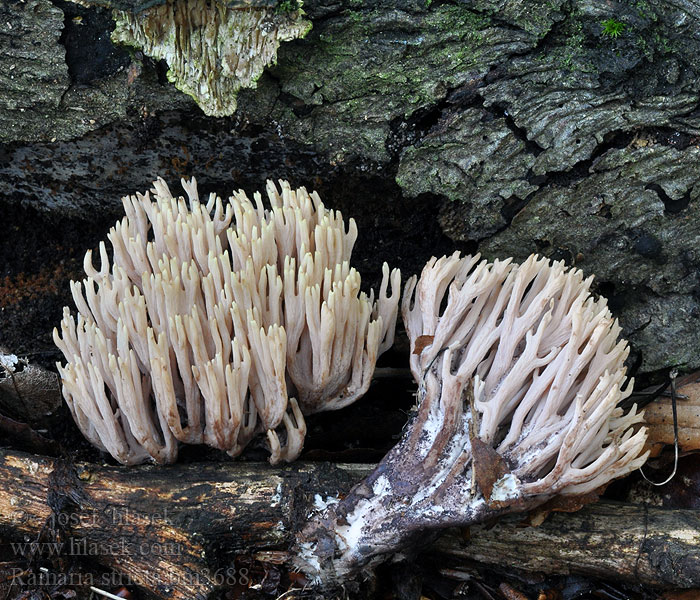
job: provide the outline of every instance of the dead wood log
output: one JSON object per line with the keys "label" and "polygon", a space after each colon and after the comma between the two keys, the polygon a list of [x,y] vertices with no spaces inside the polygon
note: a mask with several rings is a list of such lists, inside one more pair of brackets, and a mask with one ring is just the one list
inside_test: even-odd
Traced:
{"label": "dead wood log", "polygon": [[60,552],[69,557],[86,557],[125,575],[124,581],[147,588],[157,597],[188,600],[204,598],[219,585],[231,580],[230,564],[222,563],[217,549],[224,546],[228,555],[245,554],[270,548],[284,549],[298,522],[303,520],[315,494],[332,494],[348,489],[368,472],[368,466],[309,464],[297,464],[281,468],[272,468],[266,463],[214,463],[180,464],[167,467],[146,466],[129,468],[84,464],[70,465],[64,461],[0,449],[0,530],[5,542],[38,541],[35,545],[14,545],[15,554],[44,552],[54,556]]}
{"label": "dead wood log", "polygon": [[[0,533],[6,542],[37,541],[58,544],[66,558],[84,556],[124,575],[133,584],[144,586],[158,598],[181,599],[205,598],[223,581],[229,559],[237,555],[264,557],[266,550],[285,550],[292,535],[305,520],[316,495],[326,496],[345,491],[370,471],[367,465],[308,463],[275,468],[259,463],[233,463],[181,464],[165,467],[146,466],[132,468],[79,464],[8,450],[0,450]],[[431,554],[449,555],[452,564],[463,559],[554,574],[584,572],[593,576],[622,578],[664,587],[692,587],[700,585],[700,516],[696,512],[600,502],[573,514],[553,514],[539,527],[521,528],[522,517],[505,518],[493,527],[473,527],[469,543],[457,532],[448,533],[429,550]],[[25,546],[29,552],[40,551],[44,546]],[[284,563],[285,553],[269,554]]]}
{"label": "dead wood log", "polygon": [[523,516],[513,515],[501,519],[497,523],[470,528],[468,540],[462,532],[454,530],[442,536],[431,548],[431,552],[459,562],[466,560],[512,569],[549,574],[584,574],[589,577],[621,580],[668,588],[700,588],[700,512],[692,510],[674,510],[605,501],[600,501],[573,513],[552,513],[540,527],[523,526]]}

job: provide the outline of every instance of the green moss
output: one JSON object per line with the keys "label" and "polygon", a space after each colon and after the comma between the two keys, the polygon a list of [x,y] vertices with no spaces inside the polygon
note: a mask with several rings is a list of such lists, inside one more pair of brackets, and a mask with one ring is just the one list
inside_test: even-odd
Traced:
{"label": "green moss", "polygon": [[610,18],[601,22],[602,30],[602,35],[607,37],[614,38],[618,38],[627,28],[626,24],[614,18]]}
{"label": "green moss", "polygon": [[662,53],[666,54],[672,52],[672,45],[670,40],[666,37],[660,34],[658,30],[653,33],[653,40],[657,49]]}
{"label": "green moss", "polygon": [[[362,12],[351,10],[347,12],[349,22],[354,25],[357,25],[365,22],[366,19]],[[364,27],[362,31],[367,31],[369,27]]]}
{"label": "green moss", "polygon": [[294,12],[300,9],[303,3],[298,0],[282,0],[276,7],[279,12]]}
{"label": "green moss", "polygon": [[573,6],[564,19],[558,25],[555,34],[559,42],[545,52],[541,52],[537,57],[544,62],[551,61],[558,68],[569,72],[575,77],[582,73],[595,73],[597,70],[590,54],[590,41],[587,36],[588,29],[585,25],[585,17],[577,6]]}
{"label": "green moss", "polygon": [[633,3],[633,4],[638,16],[643,19],[652,21],[657,22],[659,18],[654,10],[646,0],[639,0]]}
{"label": "green moss", "polygon": [[[486,73],[504,45],[519,44],[511,35],[487,16],[460,5],[433,3],[431,10],[420,13],[398,10],[390,11],[346,8],[338,19],[319,22],[308,43],[286,46],[275,69],[275,78],[283,83],[283,91],[307,106],[320,107],[308,117],[313,123],[314,138],[321,148],[330,145],[327,140],[343,138],[342,150],[346,157],[358,151],[373,160],[387,161],[391,150],[386,144],[392,119],[406,117],[418,110],[440,101],[450,89],[461,85],[476,73]],[[306,125],[288,117],[280,105],[274,117],[296,131]],[[336,142],[330,150],[335,157],[341,150]]]}
{"label": "green moss", "polygon": [[582,58],[585,54],[583,47],[585,39],[582,23],[578,19],[574,19],[567,23],[566,39],[562,52],[561,50],[560,66],[570,71],[574,70],[576,65],[580,64]]}
{"label": "green moss", "polygon": [[527,3],[523,3],[521,12],[518,14],[517,23],[523,30],[541,40],[551,29],[555,20],[560,19],[560,2],[549,1],[536,3],[531,1]]}

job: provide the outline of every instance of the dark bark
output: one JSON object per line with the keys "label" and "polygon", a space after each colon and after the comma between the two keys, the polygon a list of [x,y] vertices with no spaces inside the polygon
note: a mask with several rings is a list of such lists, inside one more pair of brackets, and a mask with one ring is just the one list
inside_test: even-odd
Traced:
{"label": "dark bark", "polygon": [[589,577],[637,582],[659,587],[694,588],[700,586],[700,553],[698,543],[700,531],[700,514],[693,510],[667,510],[646,506],[602,501],[585,507],[576,513],[554,513],[539,527],[522,527],[522,516],[505,517],[494,525],[471,527],[468,541],[457,531],[444,535],[431,549],[446,559],[469,560],[498,566],[548,574],[583,574]]}
{"label": "dark bark", "polygon": [[[7,542],[36,541],[61,543],[65,560],[87,557],[145,587],[158,598],[206,598],[220,583],[239,555],[286,571],[292,561],[286,551],[313,507],[316,493],[324,497],[345,491],[370,471],[369,466],[313,463],[298,464],[280,469],[261,463],[187,464],[164,467],[129,468],[76,464],[3,449],[0,453],[0,530]],[[431,556],[445,556],[445,564],[456,566],[465,561],[554,574],[581,573],[602,577],[612,577],[664,587],[697,587],[700,583],[700,518],[696,512],[600,502],[573,514],[553,514],[539,527],[521,527],[521,517],[505,518],[494,527],[473,526],[468,543],[458,530],[447,534],[430,549]]]}
{"label": "dark bark", "polygon": [[[383,259],[414,273],[431,253],[480,249],[490,256],[522,258],[533,251],[564,259],[597,276],[598,289],[609,297],[632,344],[635,359],[642,372],[700,365],[698,280],[700,85],[700,10],[692,0],[635,2],[480,0],[456,3],[416,1],[304,2],[313,30],[303,39],[281,44],[276,65],[267,69],[254,88],[241,91],[234,118],[205,118],[194,102],[167,82],[164,65],[110,44],[111,6],[139,12],[163,0],[94,0],[91,9],[61,0],[2,3],[0,18],[6,26],[0,46],[0,137],[7,145],[0,153],[0,190],[4,212],[18,227],[42,229],[36,240],[29,232],[0,239],[1,272],[11,277],[0,296],[0,343],[31,352],[48,350],[50,325],[61,317],[54,305],[68,298],[66,281],[80,271],[70,259],[96,243],[118,212],[120,195],[146,189],[156,172],[172,183],[184,175],[196,175],[205,189],[262,188],[265,177],[286,177],[319,190],[327,204],[358,218],[363,241],[355,256],[364,273],[378,273]],[[52,311],[17,307],[15,289],[23,287],[48,303]],[[48,291],[46,268],[59,271]],[[60,235],[78,228],[79,235]]]}

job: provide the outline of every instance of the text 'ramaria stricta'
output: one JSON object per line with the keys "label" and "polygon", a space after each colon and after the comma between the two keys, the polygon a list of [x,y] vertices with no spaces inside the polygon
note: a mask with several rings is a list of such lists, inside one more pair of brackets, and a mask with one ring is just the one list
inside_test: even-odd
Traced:
{"label": "text 'ramaria stricta'", "polygon": [[301,451],[306,429],[303,415],[347,406],[367,391],[378,355],[392,344],[399,299],[400,273],[385,266],[377,300],[360,291],[360,275],[349,263],[358,230],[352,218],[346,226],[340,213],[326,208],[318,196],[280,181],[280,189],[267,182],[268,209],[259,193],[251,200],[240,190],[225,203],[213,193],[204,204],[199,199],[195,180],[181,182],[190,200],[173,196],[161,178],[150,193],[122,198],[126,216],[111,229],[108,238],[114,251],[111,263],[104,242],[100,246],[100,269],[94,268],[90,251],[84,262],[87,279],[71,284],[78,320],[65,307],[60,334],[55,329],[54,338],[68,364],[59,367],[65,398],[81,431],[92,443],[126,465],[153,459],[162,464],[176,460],[179,443],[207,444],[236,456],[257,433],[266,433],[272,462],[294,460]]}

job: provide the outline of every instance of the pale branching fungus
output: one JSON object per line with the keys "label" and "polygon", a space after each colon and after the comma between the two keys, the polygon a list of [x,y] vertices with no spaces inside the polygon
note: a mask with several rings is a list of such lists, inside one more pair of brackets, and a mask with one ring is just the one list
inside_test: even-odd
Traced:
{"label": "pale branching fungus", "polygon": [[157,60],[164,60],[168,66],[167,77],[178,89],[192,97],[206,114],[212,116],[231,116],[237,108],[237,94],[243,88],[254,88],[266,67],[276,62],[279,43],[304,37],[311,28],[311,22],[304,19],[302,9],[286,10],[253,2],[230,2],[226,0],[163,0],[138,11],[114,10],[115,27],[112,36],[112,41],[141,49],[144,54]]}
{"label": "pale branching fungus", "polygon": [[625,360],[629,352],[604,298],[594,298],[589,291],[592,278],[584,279],[581,270],[566,269],[563,263],[532,256],[519,266],[508,260],[491,263],[457,255],[429,260],[419,279],[408,280],[404,293],[403,315],[412,350],[411,369],[419,387],[417,410],[398,445],[392,449],[372,474],[341,501],[329,506],[298,535],[299,567],[322,582],[332,582],[366,568],[409,545],[419,532],[472,523],[506,512],[531,508],[557,496],[587,495],[644,464],[646,429],[638,425],[643,419],[634,406],[626,413],[617,405],[631,394],[631,381],[625,386]]}
{"label": "pale branching fungus", "polygon": [[348,265],[358,230],[352,218],[346,228],[341,213],[325,208],[318,195],[280,181],[281,191],[268,181],[267,192],[270,208],[265,208],[260,193],[252,201],[240,190],[226,203],[212,193],[205,204],[199,201],[195,179],[182,184],[190,200],[173,197],[161,178],[150,193],[123,198],[126,215],[107,235],[114,251],[111,264],[105,244],[100,244],[100,270],[94,268],[90,250],[85,257],[86,280],[70,284],[78,312],[77,321],[66,307],[60,334],[54,330],[54,338],[68,363],[59,367],[65,397],[80,429],[91,442],[127,465],[150,459],[163,463],[175,461],[179,442],[210,445],[236,456],[259,432],[266,432],[272,462],[296,459],[302,448],[306,429],[303,414],[339,408],[353,402],[368,389],[378,354],[392,343],[399,298],[400,273],[385,266],[378,301],[360,291],[360,275]]}

